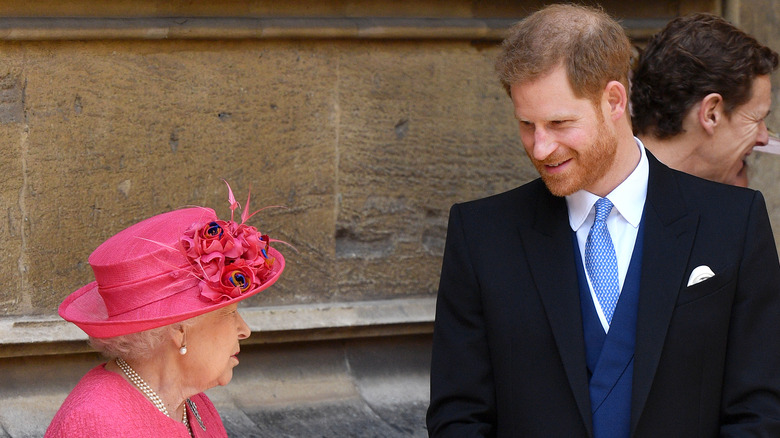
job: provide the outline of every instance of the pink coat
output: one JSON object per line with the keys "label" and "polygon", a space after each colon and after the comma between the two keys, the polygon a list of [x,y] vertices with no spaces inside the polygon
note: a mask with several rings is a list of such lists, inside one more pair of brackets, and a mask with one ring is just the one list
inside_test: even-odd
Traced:
{"label": "pink coat", "polygon": [[[185,425],[163,414],[138,390],[121,376],[106,370],[103,363],[89,371],[81,380],[65,400],[46,431],[45,438],[147,437],[174,438],[190,438]],[[191,397],[206,429],[202,429],[193,412],[188,408],[188,417],[194,438],[227,438],[227,434],[217,411],[206,395],[201,393]]]}

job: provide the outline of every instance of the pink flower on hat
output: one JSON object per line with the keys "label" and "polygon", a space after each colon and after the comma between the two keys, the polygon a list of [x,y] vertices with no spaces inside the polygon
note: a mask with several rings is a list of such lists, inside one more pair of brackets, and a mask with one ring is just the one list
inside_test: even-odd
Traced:
{"label": "pink flower on hat", "polygon": [[230,232],[225,232],[229,225],[226,221],[217,220],[213,221],[198,229],[191,229],[187,231],[182,239],[182,244],[188,256],[194,258],[201,254],[208,254],[216,252],[231,258],[239,258],[241,249]]}
{"label": "pink flower on hat", "polygon": [[222,268],[219,277],[219,281],[203,280],[200,284],[200,291],[201,295],[215,302],[235,298],[246,292],[250,292],[258,287],[261,283],[252,267],[247,265],[247,262],[243,259],[239,259],[234,262]]}
{"label": "pink flower on hat", "polygon": [[231,221],[218,220],[205,223],[193,224],[182,236],[180,240],[181,247],[190,262],[197,277],[201,280],[199,286],[201,296],[215,302],[227,300],[255,290],[271,277],[274,258],[269,256],[270,238],[260,233],[255,227],[245,224],[245,221],[256,213],[246,214],[249,202],[249,196],[242,214],[242,223],[236,223],[233,219],[234,210],[239,207],[228,184],[231,207]]}

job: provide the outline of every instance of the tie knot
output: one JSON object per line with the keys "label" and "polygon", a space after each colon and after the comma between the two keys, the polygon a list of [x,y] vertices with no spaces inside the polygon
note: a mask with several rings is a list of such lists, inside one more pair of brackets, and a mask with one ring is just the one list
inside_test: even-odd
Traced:
{"label": "tie knot", "polygon": [[613,204],[606,198],[600,198],[595,204],[595,222],[604,222],[613,208]]}

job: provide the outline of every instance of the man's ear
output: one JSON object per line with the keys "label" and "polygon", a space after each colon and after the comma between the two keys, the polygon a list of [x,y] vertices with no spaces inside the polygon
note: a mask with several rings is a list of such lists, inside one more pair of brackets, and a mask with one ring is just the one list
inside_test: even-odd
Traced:
{"label": "man's ear", "polygon": [[718,93],[710,93],[701,100],[699,107],[697,117],[699,123],[703,130],[710,135],[714,135],[716,128],[722,123],[724,115],[724,106],[722,96]]}
{"label": "man's ear", "polygon": [[604,97],[609,107],[609,113],[611,120],[615,121],[623,117],[626,112],[628,104],[628,98],[625,87],[618,81],[610,81],[606,86],[604,90]]}

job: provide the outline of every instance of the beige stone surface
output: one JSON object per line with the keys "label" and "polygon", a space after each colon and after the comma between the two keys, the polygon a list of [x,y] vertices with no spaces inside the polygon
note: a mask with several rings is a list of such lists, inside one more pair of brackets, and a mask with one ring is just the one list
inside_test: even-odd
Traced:
{"label": "beige stone surface", "polygon": [[382,45],[381,52],[369,46],[350,51],[351,62],[341,68],[341,80],[350,87],[342,87],[339,174],[339,201],[336,228],[336,256],[338,260],[340,299],[354,299],[362,294],[387,295],[395,289],[401,294],[435,293],[449,207],[453,202],[466,200],[506,189],[531,176],[517,137],[509,99],[494,79],[492,66],[496,51],[492,48],[476,48],[462,43],[445,47],[435,43],[408,42]]}
{"label": "beige stone surface", "polygon": [[8,159],[2,162],[1,206],[8,216],[2,227],[3,281],[0,291],[2,315],[53,313],[66,294],[92,280],[87,255],[104,240],[137,220],[191,204],[212,206],[223,216],[229,213],[223,179],[229,180],[241,201],[251,187],[254,206],[283,205],[288,208],[267,210],[252,220],[261,230],[292,244],[298,252],[281,246],[289,264],[282,281],[248,305],[286,304],[388,298],[435,293],[449,204],[506,189],[532,176],[522,156],[507,99],[493,78],[494,46],[456,42],[358,42],[326,41],[270,41],[197,42],[193,41],[57,42],[3,43],[0,50],[7,60],[2,126]]}
{"label": "beige stone surface", "polygon": [[[25,197],[22,191],[27,155],[27,135],[23,123],[23,83],[20,79],[20,67],[18,62],[5,62],[0,70],[0,204],[2,208],[0,216],[0,277],[0,314],[16,311],[21,308],[29,308],[29,296],[24,294],[26,277],[25,243],[29,235],[23,214]],[[15,50],[0,50],[0,56],[15,55]]]}
{"label": "beige stone surface", "polygon": [[[113,0],[109,2],[100,0],[42,0],[30,1],[0,0],[0,17],[19,17],[42,16],[65,17],[83,16],[106,17],[190,16],[194,17],[211,16],[276,16],[299,17],[303,16],[372,17],[407,17],[411,16],[432,17],[519,17],[551,2],[542,0],[428,0],[395,2],[386,0],[288,0],[284,1],[264,0],[229,0],[198,2],[179,0]],[[713,10],[719,7],[719,0],[658,0],[650,2],[643,1],[607,0],[586,0],[581,3],[599,4],[618,17],[666,17],[693,10]]]}
{"label": "beige stone surface", "polygon": [[[290,210],[268,210],[252,220],[261,230],[301,248],[300,257],[291,251],[287,280],[269,294],[283,301],[297,299],[286,288],[309,294],[309,284],[327,288],[327,282],[303,275],[297,266],[327,264],[330,258],[311,255],[308,246],[327,253],[332,230],[334,172],[332,97],[329,93],[310,93],[311,88],[332,88],[334,75],[327,52],[295,43],[267,45],[241,43],[209,44],[201,43],[113,44],[69,42],[10,45],[23,60],[19,81],[24,84],[24,119],[5,126],[27,134],[9,145],[14,152],[21,151],[23,165],[9,168],[1,190],[16,195],[2,200],[10,216],[25,216],[23,231],[8,230],[26,236],[23,242],[11,235],[2,245],[26,261],[26,272],[8,276],[21,279],[23,288],[10,293],[28,298],[6,313],[52,312],[67,293],[92,279],[86,258],[101,241],[125,227],[150,215],[193,204],[212,206],[223,216],[228,214],[226,189],[221,179],[230,181],[242,202],[250,186],[254,193],[254,206],[286,205]],[[3,281],[3,290],[12,285]]]}

